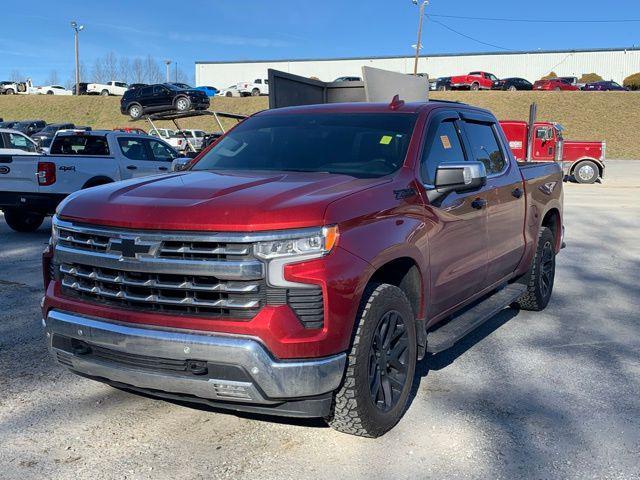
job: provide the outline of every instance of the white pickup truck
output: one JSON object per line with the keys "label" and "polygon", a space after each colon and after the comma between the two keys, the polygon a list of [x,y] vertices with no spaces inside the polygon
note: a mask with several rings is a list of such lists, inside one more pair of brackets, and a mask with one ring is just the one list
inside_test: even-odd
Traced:
{"label": "white pickup truck", "polygon": [[128,90],[128,86],[126,82],[110,81],[105,84],[97,83],[89,83],[87,86],[87,94],[98,94],[104,96],[114,95],[121,96]]}
{"label": "white pickup truck", "polygon": [[54,213],[57,206],[66,196],[79,190],[121,180],[169,172],[173,161],[180,156],[178,152],[161,139],[152,136],[120,132],[95,130],[58,132],[54,138],[49,155],[17,154],[0,155],[0,208],[4,213],[5,221],[14,231],[25,232],[34,231],[41,225],[45,217]]}
{"label": "white pickup truck", "polygon": [[268,79],[263,79],[259,78],[254,80],[253,82],[241,82],[237,84],[237,88],[241,96],[254,96],[269,95],[269,88]]}

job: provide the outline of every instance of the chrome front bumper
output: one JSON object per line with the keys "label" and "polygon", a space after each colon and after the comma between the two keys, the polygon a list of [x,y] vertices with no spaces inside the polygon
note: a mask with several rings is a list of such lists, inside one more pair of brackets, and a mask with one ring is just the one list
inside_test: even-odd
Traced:
{"label": "chrome front bumper", "polygon": [[[274,359],[260,342],[251,338],[229,335],[179,332],[129,326],[56,310],[52,310],[43,321],[49,348],[58,361],[73,371],[92,378],[148,391],[187,396],[222,402],[237,402],[267,406],[322,395],[337,389],[342,379],[346,361],[345,353],[319,359],[286,361]],[[191,364],[200,367],[197,373],[190,372]],[[181,364],[187,366],[186,370],[178,371]],[[173,365],[174,372],[164,365]],[[202,374],[202,368],[209,373]]]}

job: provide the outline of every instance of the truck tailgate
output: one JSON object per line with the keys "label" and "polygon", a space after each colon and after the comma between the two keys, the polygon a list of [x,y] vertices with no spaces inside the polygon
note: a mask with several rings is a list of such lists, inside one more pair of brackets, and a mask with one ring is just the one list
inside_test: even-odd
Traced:
{"label": "truck tailgate", "polygon": [[38,155],[0,155],[0,191],[11,192],[27,192],[31,193],[40,191],[36,175],[38,162],[42,157]]}

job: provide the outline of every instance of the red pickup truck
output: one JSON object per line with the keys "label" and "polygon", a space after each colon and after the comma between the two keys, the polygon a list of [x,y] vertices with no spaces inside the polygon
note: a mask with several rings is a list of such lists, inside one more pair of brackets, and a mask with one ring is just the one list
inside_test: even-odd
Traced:
{"label": "red pickup truck", "polygon": [[600,178],[604,178],[605,168],[606,145],[605,141],[568,141],[563,139],[563,128],[559,123],[537,122],[533,124],[533,135],[530,137],[529,124],[523,121],[501,121],[500,123],[508,140],[510,148],[517,160],[525,160],[527,157],[529,138],[534,141],[530,153],[532,162],[560,162],[566,175],[573,177],[578,183],[593,183]]}
{"label": "red pickup truck", "polygon": [[317,105],[266,110],[244,120],[196,158],[185,171],[104,185],[72,194],[61,203],[53,220],[51,243],[43,257],[45,290],[42,311],[48,345],[58,362],[80,375],[134,391],[165,398],[187,400],[234,410],[303,417],[322,417],[338,431],[376,438],[397,424],[409,402],[417,361],[430,352],[442,352],[509,304],[533,311],[545,308],[552,294],[556,255],[562,246],[563,174],[557,163],[517,164],[497,119],[488,111],[458,103],[440,102],[405,103],[395,100],[390,104],[360,103]]}
{"label": "red pickup truck", "polygon": [[467,89],[476,91],[479,90],[490,90],[500,81],[494,74],[478,71],[476,72],[471,72],[467,75],[453,76],[450,81],[450,85],[452,89]]}

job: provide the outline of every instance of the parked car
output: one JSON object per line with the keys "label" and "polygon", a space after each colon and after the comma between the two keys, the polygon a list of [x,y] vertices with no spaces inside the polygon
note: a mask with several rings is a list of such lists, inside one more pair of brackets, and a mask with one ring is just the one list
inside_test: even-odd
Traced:
{"label": "parked car", "polygon": [[184,136],[180,135],[175,131],[171,129],[159,128],[157,129],[153,129],[149,131],[149,135],[158,137],[163,139],[175,149],[178,151],[182,151],[186,146],[187,141]]}
{"label": "parked car", "polygon": [[47,125],[42,129],[38,132],[32,135],[31,136],[38,145],[42,145],[43,140],[48,139],[52,139],[59,130],[75,129],[75,125],[72,123],[55,123]]}
{"label": "parked car", "polygon": [[217,95],[218,96],[233,97],[240,97],[241,95],[237,85],[232,85],[227,88],[220,91]]}
{"label": "parked car", "polygon": [[269,90],[268,79],[257,78],[252,82],[241,82],[237,84],[237,88],[241,96],[252,96],[269,95]]}
{"label": "parked car", "polygon": [[580,84],[578,80],[579,80],[578,77],[572,76],[564,76],[562,77],[557,77],[556,79],[566,83],[570,85],[576,86],[579,90],[583,85]]}
{"label": "parked car", "polygon": [[[203,147],[203,142],[206,135],[206,132],[202,130],[192,129],[184,129],[176,132],[176,136],[184,138],[191,148],[190,150],[200,151]],[[186,143],[183,147],[185,151],[187,148]]]}
{"label": "parked car", "polygon": [[148,86],[148,84],[142,83],[134,83],[128,85],[128,89],[135,89],[144,87]]}
{"label": "parked car", "polygon": [[136,127],[117,127],[112,130],[121,132],[137,134],[146,135],[148,134],[144,129]]}
{"label": "parked car", "polygon": [[533,90],[533,85],[529,81],[523,78],[515,77],[507,78],[495,81],[492,89],[497,90],[511,91],[524,90]]}
{"label": "parked car", "polygon": [[52,222],[52,242],[42,258],[46,293],[41,310],[48,346],[57,361],[75,373],[149,395],[270,414],[325,418],[335,430],[373,438],[384,434],[400,420],[410,401],[418,361],[428,352],[444,351],[508,304],[535,311],[543,310],[551,299],[556,262],[562,243],[563,182],[561,169],[555,162],[520,166],[506,147],[502,128],[490,112],[463,104],[431,101],[420,103],[318,105],[267,110],[242,121],[182,172],[81,191],[62,204]]}
{"label": "parked car", "polygon": [[[606,143],[602,141],[568,141],[563,138],[563,128],[560,124],[547,122],[535,122],[533,128],[533,143],[531,151],[531,161],[536,162],[557,162],[562,165],[565,175],[572,177],[579,183],[593,183],[600,178],[604,178],[605,169]],[[529,126],[527,122],[521,121],[500,121],[501,125],[508,140],[510,148],[517,160],[525,160],[527,156],[527,151],[529,139]]]}
{"label": "parked car", "polygon": [[434,89],[437,91],[444,91],[451,90],[451,77],[441,77],[437,78],[434,85]]}
{"label": "parked car", "polygon": [[561,80],[557,79],[548,79],[546,80],[540,80],[536,81],[533,85],[533,90],[552,91],[576,91],[580,89],[576,86]]}
{"label": "parked car", "polygon": [[[86,82],[81,82],[77,85],[79,86],[79,91],[78,95],[87,95],[87,91],[88,83]],[[75,82],[72,87],[71,91],[73,95],[76,95],[76,87]]]}
{"label": "parked car", "polygon": [[175,135],[175,131],[171,129],[159,128],[157,129],[151,129],[148,133],[149,135],[158,137],[166,140]]}
{"label": "parked car", "polygon": [[22,82],[4,82],[0,87],[0,94],[12,95],[15,94],[32,94],[36,92],[36,89],[33,85],[31,79],[27,79],[26,81]]}
{"label": "parked car", "polygon": [[12,161],[8,161],[1,156],[23,155],[34,155],[38,154],[38,145],[33,140],[23,133],[15,130],[10,129],[0,128],[0,180],[10,171],[11,165],[6,166],[7,163],[12,163]]}
{"label": "parked car", "polygon": [[31,136],[39,132],[46,127],[47,123],[43,120],[23,120],[25,121],[20,121],[14,124],[12,128],[21,132],[27,135],[27,136]]}
{"label": "parked car", "polygon": [[111,95],[118,96],[124,95],[124,93],[129,89],[128,85],[124,82],[114,81],[110,81],[105,84],[97,83],[89,83],[87,86],[87,94],[98,94],[103,96],[107,96]]}
{"label": "parked car", "polygon": [[358,81],[362,81],[361,77],[355,76],[343,76],[335,79],[334,82],[347,82]]}
{"label": "parked car", "polygon": [[192,90],[195,88],[185,83],[175,82],[169,82],[168,84],[172,85],[178,88],[188,90]]}
{"label": "parked car", "polygon": [[587,91],[629,91],[629,89],[620,85],[616,82],[612,81],[600,81],[598,82],[586,83],[582,90]]}
{"label": "parked car", "polygon": [[466,89],[475,91],[478,90],[490,90],[498,79],[496,76],[490,73],[479,71],[471,72],[467,75],[453,76],[450,80],[450,85],[452,89]]}
{"label": "parked car", "polygon": [[211,86],[199,86],[194,89],[199,90],[204,92],[208,95],[206,96],[212,97],[219,94],[220,91],[216,88]]}
{"label": "parked car", "polygon": [[19,121],[4,121],[0,122],[0,128],[11,129],[12,129],[15,124],[19,123]]}
{"label": "parked car", "polygon": [[154,137],[118,132],[97,130],[93,131],[59,131],[54,138],[48,155],[36,156],[13,156],[11,162],[6,165],[0,160],[0,209],[4,212],[5,220],[12,229],[21,232],[34,231],[40,226],[45,216],[53,214],[59,203],[68,195],[79,190],[116,181],[163,173],[170,170],[172,161],[179,157],[178,153],[164,141]]}
{"label": "parked car", "polygon": [[149,86],[127,91],[121,99],[121,113],[129,116],[133,119],[139,119],[145,114],[152,113],[173,111],[180,112],[186,112],[190,110],[206,110],[210,104],[209,98],[204,92],[197,90],[188,90],[179,88],[171,84],[157,84]]}
{"label": "parked car", "polygon": [[60,85],[50,85],[46,86],[35,87],[34,94],[60,95],[72,95],[73,92]]}

